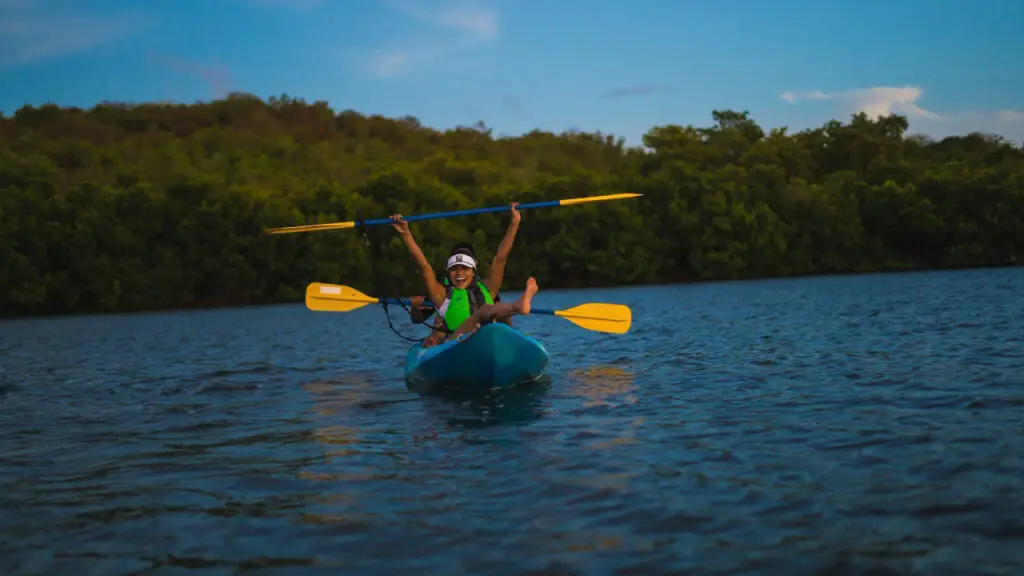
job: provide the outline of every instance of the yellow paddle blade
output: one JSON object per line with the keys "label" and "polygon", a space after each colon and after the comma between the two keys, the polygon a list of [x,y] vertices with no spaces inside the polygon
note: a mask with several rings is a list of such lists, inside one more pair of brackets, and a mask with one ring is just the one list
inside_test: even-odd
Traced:
{"label": "yellow paddle blade", "polygon": [[368,304],[378,303],[379,299],[364,294],[348,286],[328,284],[316,282],[307,285],[305,300],[307,306],[311,311],[348,312],[360,308]]}
{"label": "yellow paddle blade", "polygon": [[585,329],[596,331],[619,334],[624,334],[630,329],[632,316],[630,308],[620,304],[596,303],[587,303],[568,309],[554,311],[554,315],[562,317]]}
{"label": "yellow paddle blade", "polygon": [[559,206],[565,206],[591,202],[616,200],[633,198],[643,196],[642,194],[636,193],[621,193],[615,194],[567,199],[559,200]]}
{"label": "yellow paddle blade", "polygon": [[271,234],[276,234],[302,232],[317,231],[336,229],[344,229],[353,228],[357,225],[355,221],[342,222],[291,226],[287,227],[282,227],[267,229],[266,231]]}

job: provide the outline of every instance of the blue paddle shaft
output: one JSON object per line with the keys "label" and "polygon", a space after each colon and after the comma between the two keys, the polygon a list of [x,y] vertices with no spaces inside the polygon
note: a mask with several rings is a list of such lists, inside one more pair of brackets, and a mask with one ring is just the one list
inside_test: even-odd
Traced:
{"label": "blue paddle shaft", "polygon": [[[498,212],[510,210],[510,205],[460,210],[427,214],[407,216],[403,216],[403,219],[408,222],[433,219]],[[555,207],[560,206],[560,201],[544,201],[531,203],[521,204],[517,206],[517,210]],[[374,219],[364,220],[362,223],[367,226],[387,224],[392,224],[391,218],[378,218]]]}
{"label": "blue paddle shaft", "polygon": [[[387,305],[399,305],[403,304],[407,306],[412,306],[412,302],[408,299],[386,298]],[[531,314],[554,315],[556,314],[553,310],[535,308],[531,307]],[[423,308],[433,308],[433,305],[424,305]]]}

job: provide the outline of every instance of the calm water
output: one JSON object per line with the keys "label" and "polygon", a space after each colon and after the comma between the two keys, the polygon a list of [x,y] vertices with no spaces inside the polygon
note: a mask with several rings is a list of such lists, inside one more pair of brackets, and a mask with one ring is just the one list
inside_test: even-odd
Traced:
{"label": "calm water", "polygon": [[[566,307],[589,301],[617,301],[634,307],[634,331],[623,337],[604,337],[550,316],[519,319],[516,326],[543,338],[552,354],[549,377],[535,387],[490,398],[459,399],[414,395],[401,380],[406,343],[389,332],[380,307],[334,315],[307,312],[303,306],[2,322],[0,334],[0,574],[231,574],[242,568],[269,574],[667,574],[671,573],[840,574],[1024,574],[1024,270],[1005,270],[811,279],[538,294],[535,306]],[[403,320],[397,324],[406,333],[423,333]]]}

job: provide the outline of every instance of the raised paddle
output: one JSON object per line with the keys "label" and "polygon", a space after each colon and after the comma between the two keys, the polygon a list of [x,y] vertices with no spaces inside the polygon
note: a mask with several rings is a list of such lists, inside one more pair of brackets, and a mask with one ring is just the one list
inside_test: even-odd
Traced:
{"label": "raised paddle", "polygon": [[[516,208],[520,210],[564,206],[591,202],[615,200],[633,198],[643,196],[638,193],[622,193],[616,194],[519,204]],[[403,219],[409,222],[423,220],[505,211],[509,209],[508,205],[452,211],[418,215],[404,216]],[[302,225],[268,229],[267,233],[274,234],[355,228],[359,221],[348,221],[334,223]],[[389,224],[393,222],[390,218],[380,218],[361,221],[366,226]]]}
{"label": "raised paddle", "polygon": [[[583,328],[594,331],[621,334],[627,333],[631,325],[631,311],[629,307],[619,304],[597,303],[588,303],[564,310],[548,310],[531,307],[530,315],[536,314],[551,315],[562,317]],[[337,312],[349,312],[370,304],[379,303],[381,299],[364,294],[357,290],[348,286],[314,282],[307,286],[305,299],[307,307],[314,311]],[[406,299],[387,298],[387,303],[411,305],[410,301]]]}

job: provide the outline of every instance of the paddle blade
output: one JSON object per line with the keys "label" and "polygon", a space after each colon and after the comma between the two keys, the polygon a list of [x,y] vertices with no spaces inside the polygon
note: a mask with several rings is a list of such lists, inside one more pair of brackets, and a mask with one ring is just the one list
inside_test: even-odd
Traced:
{"label": "paddle blade", "polygon": [[597,303],[588,303],[564,310],[558,310],[553,313],[568,320],[585,329],[602,332],[621,334],[627,333],[631,325],[631,311],[629,307],[619,304]]}
{"label": "paddle blade", "polygon": [[642,194],[636,193],[621,193],[617,194],[594,196],[559,200],[559,206],[566,206],[592,202],[616,200],[634,198],[643,196]]}
{"label": "paddle blade", "polygon": [[356,224],[354,221],[319,224],[301,225],[268,229],[267,228],[266,233],[273,234],[291,233],[302,232],[319,231],[335,229],[343,229],[354,228]]}
{"label": "paddle blade", "polygon": [[360,308],[368,304],[378,303],[379,299],[367,295],[347,286],[314,282],[308,285],[305,298],[307,307],[312,311],[347,312]]}

